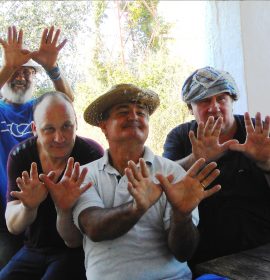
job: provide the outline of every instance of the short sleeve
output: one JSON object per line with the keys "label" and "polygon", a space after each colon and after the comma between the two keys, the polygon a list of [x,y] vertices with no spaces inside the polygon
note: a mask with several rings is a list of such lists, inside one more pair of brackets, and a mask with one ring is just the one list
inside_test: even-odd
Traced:
{"label": "short sleeve", "polygon": [[[81,196],[74,207],[73,212],[73,219],[76,226],[80,229],[79,226],[79,221],[78,221],[80,213],[84,210],[90,207],[97,207],[104,208],[104,204],[101,198],[96,189],[98,187],[94,185],[91,188],[81,195]],[[85,181],[82,185],[82,186],[86,184],[86,179]],[[88,178],[87,182],[91,181]]]}

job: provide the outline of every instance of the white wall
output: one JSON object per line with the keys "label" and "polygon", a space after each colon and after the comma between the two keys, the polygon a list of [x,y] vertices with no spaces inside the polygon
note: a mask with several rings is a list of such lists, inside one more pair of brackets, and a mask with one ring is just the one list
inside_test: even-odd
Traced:
{"label": "white wall", "polygon": [[269,75],[270,71],[270,44],[269,40],[270,34],[270,2],[266,1],[209,1],[208,4],[206,28],[207,32],[208,52],[206,57],[209,65],[226,70],[232,74],[236,81],[240,89],[241,99],[235,103],[235,113],[242,113],[248,110],[253,117],[257,111],[261,112],[263,116],[270,113],[270,92],[269,85],[270,79]]}
{"label": "white wall", "polygon": [[270,114],[270,75],[269,77],[270,69],[270,43],[269,39],[270,35],[270,2],[266,1],[241,1],[240,5],[240,9],[242,32],[243,49],[245,69],[245,76],[247,88],[248,104],[248,110],[253,115],[259,110],[263,115]]}
{"label": "white wall", "polygon": [[206,44],[208,45],[207,52],[205,55],[206,59],[205,64],[212,66],[218,69],[227,71],[233,76],[239,89],[240,94],[240,98],[234,105],[234,113],[243,114],[247,109],[246,85],[245,81],[242,42],[241,30],[240,11],[240,6],[238,1],[208,1],[206,16]]}

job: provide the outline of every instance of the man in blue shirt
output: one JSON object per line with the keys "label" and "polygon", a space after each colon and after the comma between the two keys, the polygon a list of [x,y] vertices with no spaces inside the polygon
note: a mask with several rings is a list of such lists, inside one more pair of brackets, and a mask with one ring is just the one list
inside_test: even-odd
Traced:
{"label": "man in blue shirt", "polygon": [[0,101],[0,152],[1,156],[0,161],[0,270],[9,259],[18,249],[17,240],[7,232],[4,216],[6,204],[7,175],[6,170],[7,159],[10,151],[14,146],[32,135],[31,129],[33,100],[32,96],[34,89],[34,77],[37,72],[44,68],[53,83],[56,90],[63,92],[73,101],[73,94],[71,89],[60,72],[57,62],[58,53],[64,47],[66,40],[57,45],[60,32],[58,28],[55,32],[54,27],[44,29],[39,50],[31,52],[23,48],[23,30],[17,32],[16,27],[8,27],[8,35],[7,41],[0,38],[3,54],[2,66],[0,70],[0,85],[2,98]]}

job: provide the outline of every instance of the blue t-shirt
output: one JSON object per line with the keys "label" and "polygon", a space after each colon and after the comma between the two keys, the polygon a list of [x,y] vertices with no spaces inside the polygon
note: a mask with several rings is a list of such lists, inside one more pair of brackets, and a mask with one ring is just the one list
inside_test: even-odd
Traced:
{"label": "blue t-shirt", "polygon": [[20,142],[32,136],[31,123],[33,119],[32,109],[34,100],[31,100],[26,103],[20,105],[16,105],[4,102],[3,100],[0,100],[0,200],[1,207],[0,216],[0,225],[1,225],[4,213],[6,202],[7,178],[6,169],[7,165],[7,161],[9,153],[14,146]]}

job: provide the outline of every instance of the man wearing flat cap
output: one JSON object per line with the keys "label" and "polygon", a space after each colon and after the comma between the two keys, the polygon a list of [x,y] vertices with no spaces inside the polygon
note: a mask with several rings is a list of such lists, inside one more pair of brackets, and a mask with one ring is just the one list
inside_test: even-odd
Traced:
{"label": "man wearing flat cap", "polygon": [[193,257],[191,264],[195,264],[206,260],[251,248],[270,242],[270,189],[269,185],[270,161],[270,142],[269,135],[270,119],[268,115],[262,123],[260,112],[256,114],[255,120],[251,119],[248,113],[244,115],[233,115],[233,102],[237,100],[239,94],[235,82],[229,73],[209,67],[196,70],[185,82],[182,89],[183,100],[187,103],[190,112],[194,115],[195,120],[180,125],[173,129],[168,135],[165,143],[163,156],[179,163],[187,170],[198,158],[203,158],[208,162],[212,160],[216,161],[221,172],[220,176],[212,184],[219,184],[223,187],[218,193],[206,199],[198,205],[200,220],[198,227],[200,234],[200,240],[199,245]]}
{"label": "man wearing flat cap", "polygon": [[[155,111],[159,104],[159,96],[153,91],[139,88],[131,84],[121,84],[116,86],[90,104],[84,114],[85,120],[90,124],[100,127],[108,140],[109,148],[101,159],[84,166],[88,171],[82,186],[92,183],[92,187],[80,196],[73,210],[73,216],[74,224],[65,217],[63,211],[59,211],[57,220],[59,233],[65,241],[67,245],[72,246],[78,242],[76,238],[83,234],[83,243],[85,254],[86,275],[88,279],[132,280],[167,279],[191,279],[191,273],[186,262],[191,256],[195,249],[199,238],[196,226],[198,222],[197,206],[200,201],[221,189],[218,185],[208,190],[203,189],[217,177],[219,173],[214,162],[210,163],[203,168],[204,160],[200,159],[191,167],[187,173],[177,164],[167,159],[154,155],[148,147],[144,146],[149,130],[149,116]],[[46,183],[53,186],[48,177]]]}

